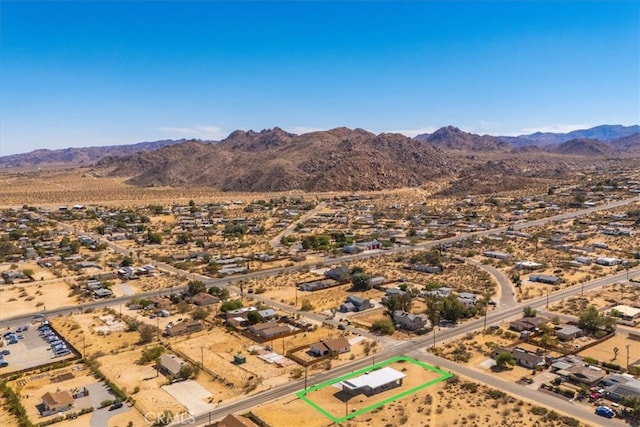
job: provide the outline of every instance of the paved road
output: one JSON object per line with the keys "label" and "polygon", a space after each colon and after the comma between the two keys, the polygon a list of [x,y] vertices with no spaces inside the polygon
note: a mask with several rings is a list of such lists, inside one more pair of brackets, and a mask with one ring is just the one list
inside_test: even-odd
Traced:
{"label": "paved road", "polygon": [[316,207],[304,213],[301,217],[294,221],[288,226],[274,237],[269,243],[274,250],[280,250],[285,247],[281,244],[281,238],[292,234],[296,227],[297,223],[301,223],[306,221],[322,210],[326,206],[326,202],[321,202],[316,205]]}
{"label": "paved road", "polygon": [[[423,350],[433,345],[441,345],[483,328],[486,321],[482,318],[467,322],[453,328],[440,328],[434,332],[417,338],[408,342],[397,342],[393,345],[385,347],[383,351],[374,356],[378,361],[400,355],[408,355],[441,367],[449,371],[507,392],[535,404],[559,410],[583,419],[595,425],[600,425],[604,419],[592,413],[594,407],[568,402],[560,398],[526,388],[485,373],[427,353]],[[294,393],[304,388],[304,379],[276,387],[220,407],[210,413],[199,415],[196,419],[195,425],[204,425],[210,419],[216,421],[227,414],[246,411],[255,406],[269,402]],[[496,324],[512,318],[521,318],[524,306],[543,308],[547,303],[547,296],[516,304],[510,308],[497,310],[487,314],[487,325]],[[308,387],[373,364],[374,360],[370,356],[313,376],[307,379]],[[584,290],[592,290],[607,284],[615,283],[626,278],[626,272],[597,280],[584,284]],[[576,285],[549,295],[549,305],[582,291],[582,285]],[[615,420],[620,425],[624,425],[621,421]]]}
{"label": "paved road", "polygon": [[[468,322],[455,328],[434,330],[433,336],[423,336],[412,341],[388,345],[377,357],[386,357],[405,354],[418,350],[434,342],[437,344],[477,330],[487,325],[520,316],[522,309],[525,305],[540,308],[582,291],[594,289],[605,284],[623,280],[626,276],[627,272],[606,278],[598,279],[588,283],[567,288],[541,298],[517,304],[506,288],[505,278],[496,270],[494,274],[501,286],[500,310],[487,313],[484,318]],[[218,419],[230,412],[242,411],[258,404],[265,403],[301,389],[304,385],[303,379],[249,397],[222,407],[210,414],[204,414],[197,419],[200,424],[206,422],[209,418]],[[479,237],[498,233],[508,230],[506,226],[480,232],[462,234],[449,238],[408,247],[400,247],[385,251],[364,253],[325,259],[324,265],[349,262],[385,254],[428,249],[444,243],[452,243],[472,236]],[[158,264],[159,269],[183,276],[201,279],[209,286],[229,286],[231,282],[269,276],[300,269],[300,266],[252,272],[231,278],[213,279],[199,275],[192,275],[165,264]],[[586,215],[598,211],[622,206],[640,201],[640,196],[599,206],[514,225],[514,229],[518,230]],[[97,308],[122,304],[131,298],[122,297],[103,301],[98,301],[74,307],[67,307],[48,311],[47,315],[58,315],[89,308]],[[366,366],[370,360],[362,359],[317,375],[312,378],[314,384]],[[436,363],[455,373],[469,373],[468,368],[444,360]],[[546,406],[559,407],[557,399],[547,402],[547,396],[540,393],[534,393],[529,398]],[[0,326],[9,326],[20,324],[32,317],[29,315],[1,321]],[[486,374],[482,376],[474,371],[472,377],[491,384],[498,380],[494,377]],[[107,245],[119,254],[131,255],[130,251],[106,240]],[[268,302],[290,312],[294,308],[272,301]],[[162,294],[161,290],[140,294],[141,297]],[[62,223],[64,229],[77,233],[76,228]],[[102,241],[105,237],[89,233],[84,233]],[[512,390],[516,396],[523,395],[521,388]],[[581,409],[580,416],[586,417],[592,415]],[[173,288],[178,291],[186,287],[182,286]],[[233,291],[240,292],[236,287],[230,287]],[[503,388],[500,383],[496,388]],[[568,409],[569,414],[575,412]]]}

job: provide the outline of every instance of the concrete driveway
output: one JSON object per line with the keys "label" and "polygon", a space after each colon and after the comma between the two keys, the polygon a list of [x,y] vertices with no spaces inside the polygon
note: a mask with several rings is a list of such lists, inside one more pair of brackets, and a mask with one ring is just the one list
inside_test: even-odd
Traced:
{"label": "concrete driveway", "polygon": [[192,380],[186,380],[162,387],[164,390],[186,407],[189,413],[193,416],[197,416],[206,413],[215,409],[215,405],[207,402],[214,396],[209,391],[205,389],[196,382]]}

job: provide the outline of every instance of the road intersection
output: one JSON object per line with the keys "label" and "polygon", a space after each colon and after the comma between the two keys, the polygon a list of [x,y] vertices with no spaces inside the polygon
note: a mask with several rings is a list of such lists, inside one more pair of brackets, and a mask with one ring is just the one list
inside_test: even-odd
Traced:
{"label": "road intersection", "polygon": [[[519,303],[515,300],[514,287],[506,275],[493,267],[466,260],[490,273],[499,285],[499,299],[496,310],[487,313],[485,317],[467,322],[453,328],[441,328],[430,334],[407,341],[395,341],[374,336],[365,331],[349,327],[349,331],[373,338],[383,343],[383,350],[374,357],[380,360],[394,356],[405,355],[413,357],[474,380],[505,391],[536,404],[553,408],[597,425],[602,419],[592,413],[591,408],[571,403],[561,399],[528,389],[514,383],[510,383],[480,371],[438,357],[425,351],[429,347],[453,340],[491,325],[520,316],[525,305],[541,310],[550,304],[605,285],[624,281],[629,272],[620,273],[556,291],[543,297]],[[240,412],[294,393],[304,387],[304,380],[299,380],[255,394],[220,407],[213,411],[195,416],[195,425],[202,425],[219,419],[232,412]],[[324,259],[322,264],[327,266],[346,263],[372,257],[409,251],[426,250],[473,237],[482,237],[506,231],[509,227],[500,227],[472,233],[463,233],[453,237],[412,246],[397,247],[386,251],[368,251],[364,253]],[[212,278],[203,275],[188,273],[165,263],[154,263],[158,270],[193,280],[202,280],[208,287],[215,286],[226,287],[238,294],[242,291],[235,285],[241,281],[271,276],[300,270],[300,266],[254,271],[231,278]],[[613,202],[600,206],[517,224],[511,227],[517,230],[583,216],[598,211],[622,206],[640,201],[640,196]],[[96,301],[70,307],[63,307],[40,312],[50,317],[106,307],[117,307],[131,300],[131,295],[102,301]],[[307,378],[308,384],[315,384],[350,372],[371,364],[371,358],[364,358]],[[323,314],[300,312],[294,307],[253,294],[254,299],[264,302],[285,312],[299,314],[317,322],[324,322],[337,326],[338,321]],[[105,243],[118,254],[131,255],[131,251],[96,234],[81,232]],[[4,328],[19,325],[32,319],[33,314],[0,320],[0,327]],[[169,289],[145,292],[136,296],[141,297],[166,295]],[[78,229],[60,222],[61,227],[77,234]],[[175,286],[170,292],[181,292],[187,286]],[[640,272],[640,267],[629,271],[633,273]],[[144,263],[152,263],[152,260],[140,259]]]}

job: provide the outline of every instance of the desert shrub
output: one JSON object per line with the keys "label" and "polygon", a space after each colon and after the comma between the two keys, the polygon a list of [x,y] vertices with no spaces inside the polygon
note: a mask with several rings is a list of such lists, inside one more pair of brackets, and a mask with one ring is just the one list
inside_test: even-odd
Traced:
{"label": "desert shrub", "polygon": [[460,385],[461,389],[468,391],[472,393],[476,393],[478,389],[478,384],[470,382],[466,382]]}
{"label": "desert shrub", "polygon": [[580,426],[580,422],[576,419],[568,416],[562,416],[561,415],[560,420],[563,424],[563,425],[571,427],[576,427]]}
{"label": "desert shrub", "polygon": [[602,366],[605,368],[618,371],[621,369],[620,365],[612,363],[606,362],[602,362]]}
{"label": "desert shrub", "polygon": [[497,400],[506,396],[506,393],[502,391],[494,389],[491,389],[487,391],[487,396],[492,399]]}
{"label": "desert shrub", "polygon": [[592,365],[597,365],[600,363],[597,360],[589,357],[586,357],[583,359],[585,363]]}
{"label": "desert shrub", "polygon": [[535,415],[539,416],[543,416],[548,412],[546,408],[534,406],[534,407],[531,408],[530,412]]}
{"label": "desert shrub", "polygon": [[385,319],[380,319],[373,322],[371,329],[372,332],[386,335],[390,335],[395,332],[395,328],[392,321],[389,319],[383,318]]}

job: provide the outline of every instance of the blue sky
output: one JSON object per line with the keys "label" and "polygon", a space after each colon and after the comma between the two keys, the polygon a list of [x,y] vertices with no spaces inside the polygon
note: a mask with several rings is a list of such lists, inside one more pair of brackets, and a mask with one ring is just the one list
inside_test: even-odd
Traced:
{"label": "blue sky", "polygon": [[134,143],[147,140],[187,138],[221,139],[237,128],[259,130],[276,126],[298,133],[341,126],[365,128],[374,132],[396,131],[412,135],[451,125],[477,133],[512,135],[542,130],[564,131],[604,124],[638,124],[640,115],[640,1],[494,1],[327,2],[109,1],[1,1],[0,6],[0,156],[37,149]]}

